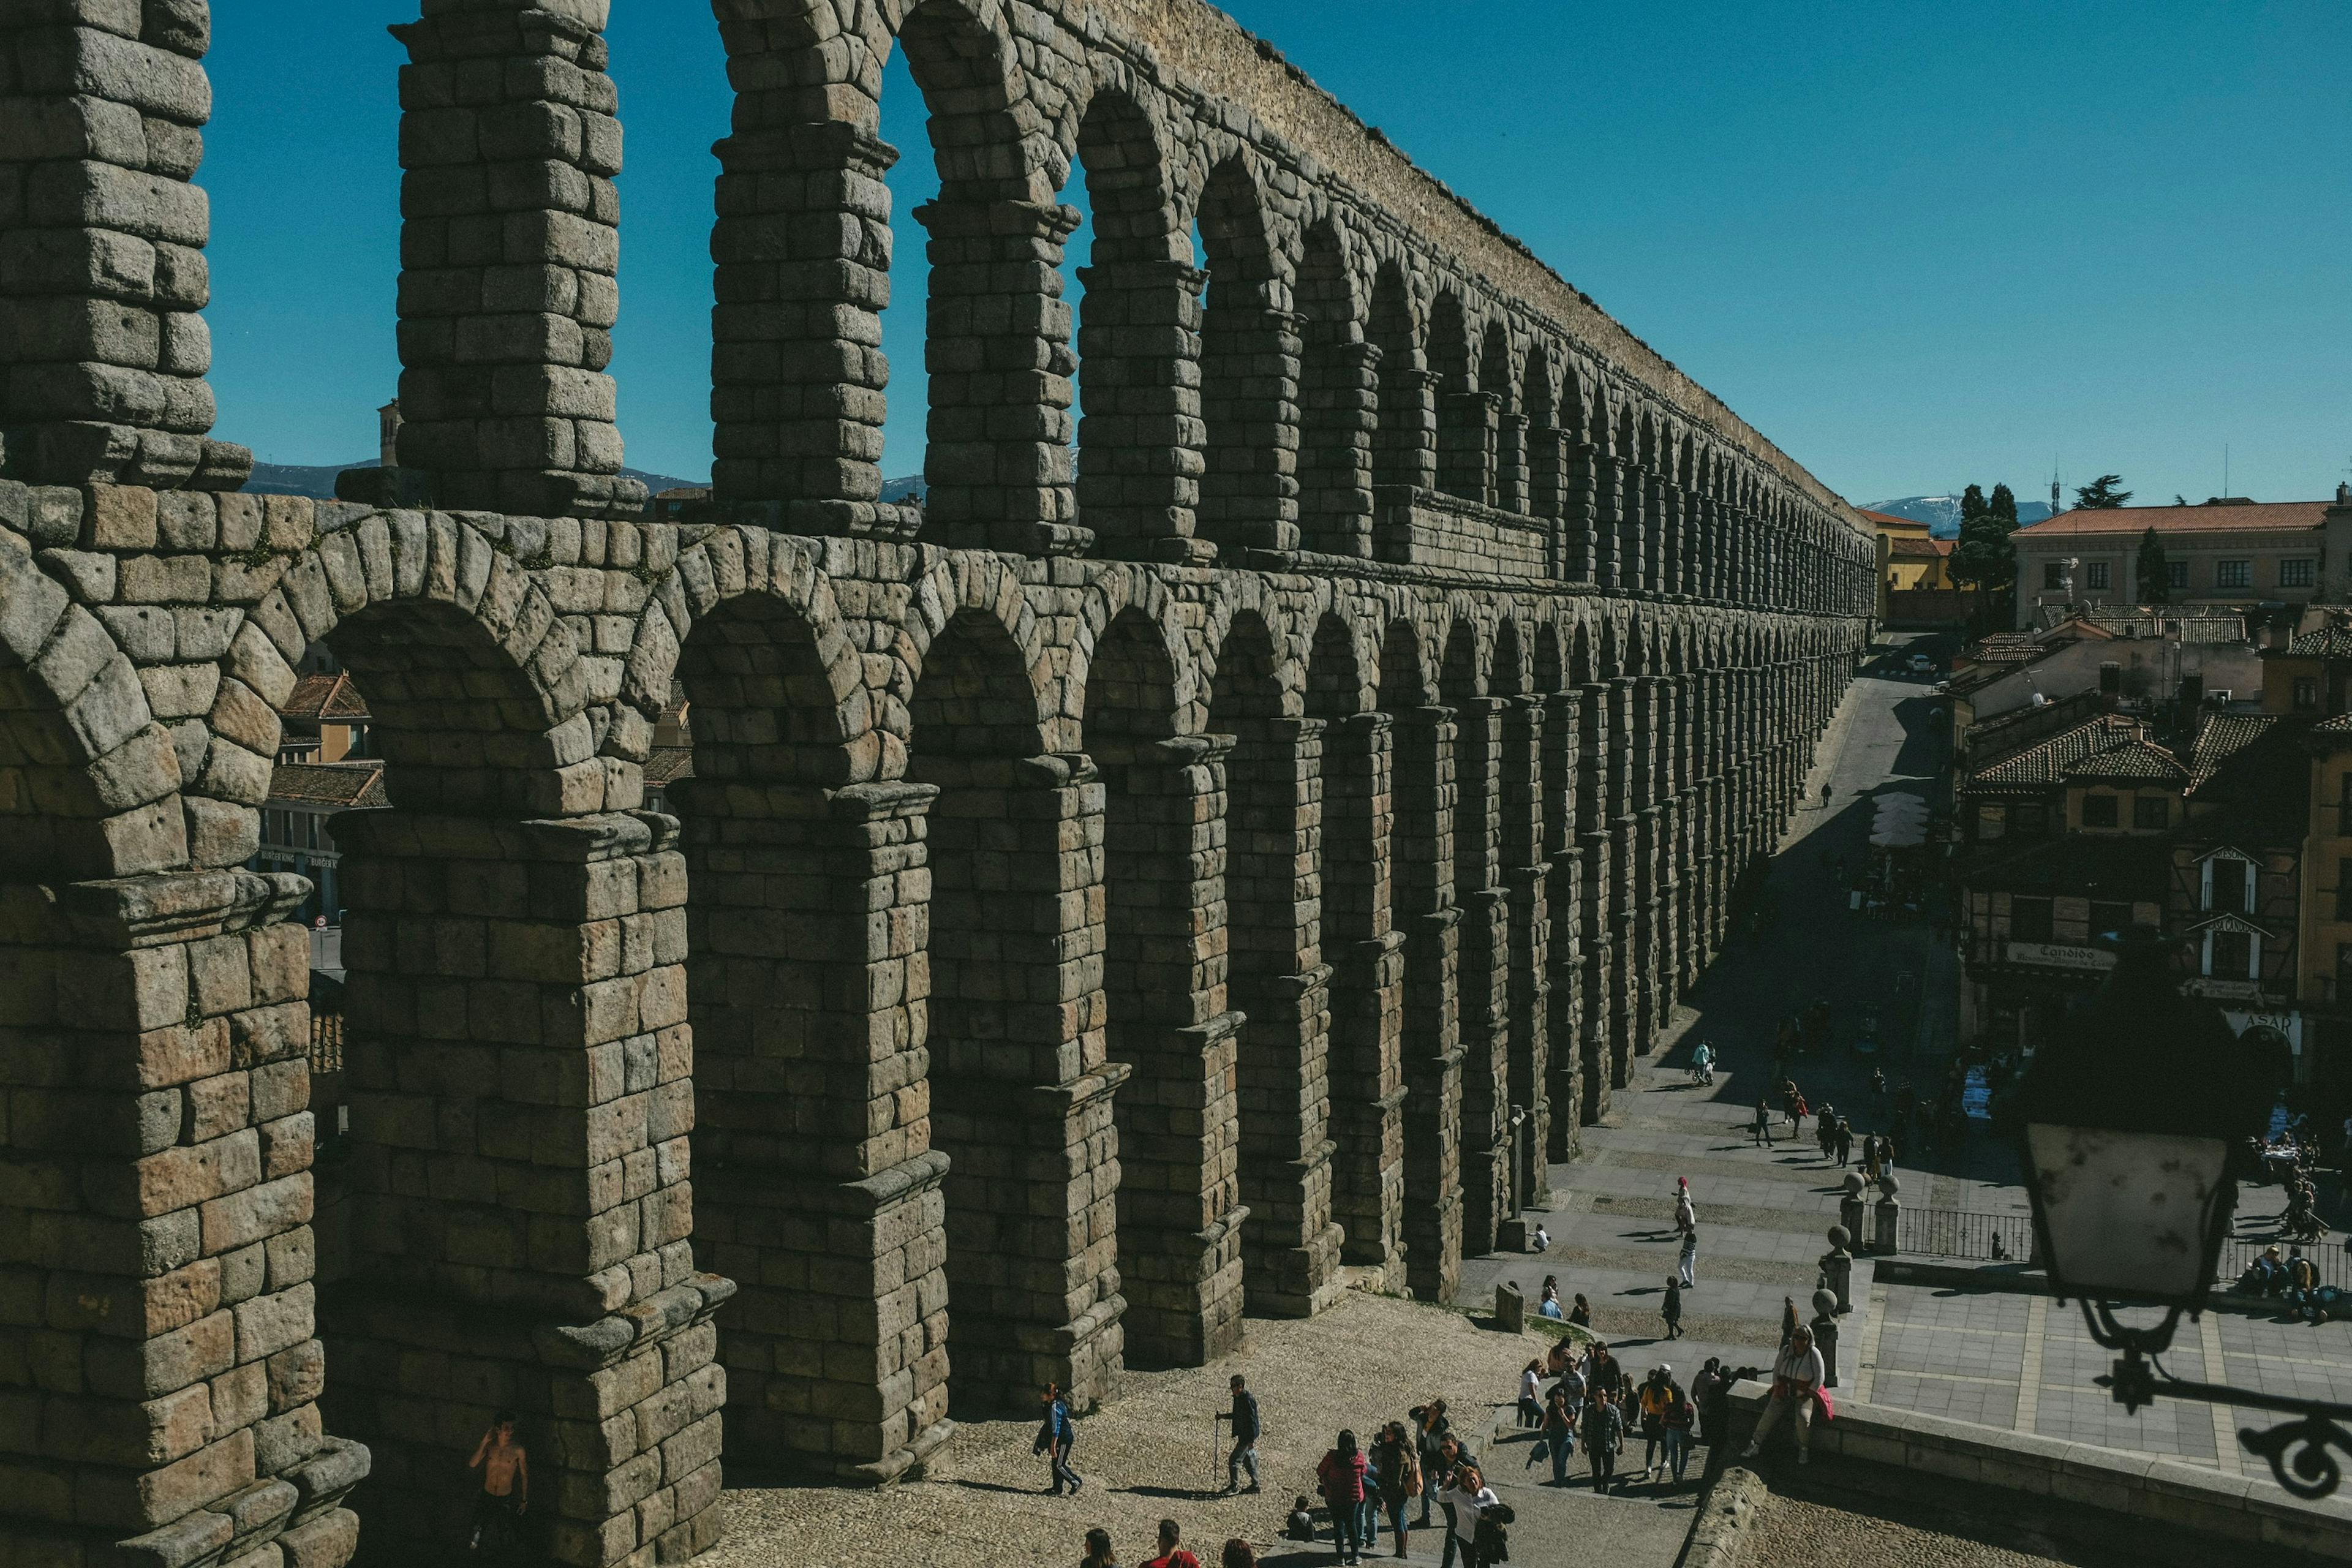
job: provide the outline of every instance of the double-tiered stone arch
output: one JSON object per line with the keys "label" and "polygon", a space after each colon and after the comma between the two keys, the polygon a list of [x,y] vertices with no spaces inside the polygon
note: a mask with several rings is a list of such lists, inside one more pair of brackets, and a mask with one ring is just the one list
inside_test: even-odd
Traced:
{"label": "double-tiered stone arch", "polygon": [[[63,45],[125,65],[105,79],[18,74],[59,116],[140,113],[152,133],[111,162],[14,152],[28,191],[137,190],[128,205],[27,198],[42,252],[129,258],[81,281],[0,274],[12,320],[126,324],[84,355],[68,330],[0,337],[1,1083],[9,1097],[6,1264],[38,1284],[0,1304],[95,1371],[8,1433],[8,1529],[66,1559],[130,1543],[159,1560],[411,1561],[450,1548],[473,1487],[461,1451],[499,1407],[516,1410],[537,1455],[549,1552],[594,1565],[688,1558],[716,1539],[721,1461],[878,1483],[909,1473],[966,1415],[1028,1408],[1047,1382],[1090,1404],[1130,1364],[1202,1363],[1242,1342],[1251,1315],[1314,1313],[1358,1276],[1438,1299],[1516,1226],[1722,942],[1737,884],[1770,849],[1868,623],[1873,555],[1853,515],[1785,455],[1222,16],[1163,0],[719,0],[735,106],[716,193],[712,500],[647,522],[623,458],[607,363],[619,308],[620,128],[597,5],[438,6],[407,27],[401,458],[328,503],[242,493],[249,455],[204,434],[201,5],[149,0],[0,34],[13,58]],[[314,1173],[302,882],[249,869],[295,669],[323,645],[365,690],[391,808],[342,816],[349,1134]],[[926,364],[891,368],[879,350],[895,263],[878,94],[899,49],[929,110]],[[879,437],[892,395],[926,402],[926,496],[882,501]],[[1076,179],[1096,226],[1082,316],[1066,303]],[[646,809],[657,734],[681,721],[692,770]]]}

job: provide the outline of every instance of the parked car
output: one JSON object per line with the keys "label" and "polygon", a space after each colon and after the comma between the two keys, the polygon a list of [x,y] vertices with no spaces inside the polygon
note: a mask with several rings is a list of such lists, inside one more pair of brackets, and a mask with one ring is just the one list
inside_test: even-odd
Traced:
{"label": "parked car", "polygon": [[1908,668],[1911,674],[1919,677],[1927,677],[1934,673],[1935,666],[1934,661],[1928,655],[1922,653],[1915,653],[1908,658]]}

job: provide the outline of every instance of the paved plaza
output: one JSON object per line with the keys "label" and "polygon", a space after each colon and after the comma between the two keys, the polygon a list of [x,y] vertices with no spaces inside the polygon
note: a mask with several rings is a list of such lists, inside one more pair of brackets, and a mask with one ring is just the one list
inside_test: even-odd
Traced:
{"label": "paved plaza", "polygon": [[[1809,1309],[1843,1173],[1777,1117],[1773,1147],[1757,1147],[1748,1127],[1769,1071],[1772,1034],[1782,1016],[1820,995],[1832,1001],[1835,1040],[1827,1057],[1800,1056],[1794,1075],[1814,1107],[1830,1102],[1862,1134],[1885,1115],[1866,1082],[1872,1064],[1883,1065],[1891,1084],[1933,1085],[1954,1042],[1952,952],[1926,922],[1887,923],[1847,910],[1828,858],[1861,859],[1875,794],[1924,787],[1942,759],[1923,684],[1874,673],[1856,679],[1823,742],[1813,778],[1769,879],[1779,918],[1759,942],[1737,937],[1676,1017],[1667,1047],[1638,1068],[1574,1163],[1555,1167],[1547,1253],[1495,1255],[1465,1265],[1465,1300],[1482,1301],[1506,1278],[1536,1300],[1545,1276],[1556,1276],[1564,1299],[1588,1296],[1597,1329],[1636,1373],[1664,1361],[1685,1381],[1711,1355],[1734,1367],[1768,1364],[1787,1300]],[[2227,1474],[2267,1478],[2267,1465],[2238,1446],[2236,1430],[2283,1419],[2266,1413],[2168,1400],[2128,1415],[2095,1384],[2114,1358],[2089,1339],[2077,1306],[2001,1287],[1999,1268],[1981,1270],[1982,1285],[1914,1285],[1874,1279],[1865,1260],[1841,1345],[1848,1397],[1982,1424],[2216,1466]],[[2307,1325],[2228,1310],[2183,1325],[2162,1363],[2175,1376],[2352,1404],[2352,1324]],[[1976,1124],[1958,1149],[1904,1152],[1897,1173],[1906,1205],[2000,1215],[2029,1212],[2011,1150]],[[1675,1177],[1689,1179],[1700,1223],[1698,1287],[1685,1295],[1684,1339],[1666,1342],[1657,1310],[1678,1248],[1671,1221]],[[2267,1236],[2279,1205],[2280,1188],[2243,1192],[2238,1235]],[[1862,1059],[1849,1051],[1851,1020],[1876,1008],[1884,1053]],[[1690,1083],[1685,1068],[1697,1040],[1712,1041],[1723,1064],[1711,1089]]]}

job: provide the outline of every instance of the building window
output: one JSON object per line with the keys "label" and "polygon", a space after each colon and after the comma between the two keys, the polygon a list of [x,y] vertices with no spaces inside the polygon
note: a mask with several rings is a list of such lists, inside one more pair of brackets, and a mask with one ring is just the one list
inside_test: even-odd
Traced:
{"label": "building window", "polygon": [[2214,584],[2217,589],[2244,589],[2251,586],[2251,563],[2248,559],[2221,559],[2215,563],[2215,576]]}
{"label": "building window", "polygon": [[1978,837],[1981,840],[1998,839],[2003,836],[2005,813],[2000,805],[1987,805],[1979,806],[1976,818]]}
{"label": "building window", "polygon": [[2336,894],[2335,918],[2339,921],[2352,921],[2352,858],[2339,858],[2338,880]]}
{"label": "building window", "polygon": [[2037,804],[2021,804],[2012,808],[2011,832],[2019,837],[2038,837],[2046,836],[2048,829],[2048,815],[2046,806]]}
{"label": "building window", "polygon": [[2082,800],[2081,809],[2082,826],[2086,828],[2111,828],[2118,826],[2118,801],[2114,795],[2086,794]]}
{"label": "building window", "polygon": [[2283,588],[2307,588],[2314,585],[2315,563],[2314,558],[2286,558],[2278,563],[2278,585]]}
{"label": "building window", "polygon": [[2094,938],[2127,931],[2133,925],[2133,906],[2127,902],[2095,901],[2090,904],[2090,935]]}
{"label": "building window", "polygon": [[2161,831],[2169,826],[2168,798],[2160,795],[2143,794],[2136,796],[2134,809],[2134,827],[2143,831]]}
{"label": "building window", "polygon": [[2318,680],[2312,677],[2295,677],[2293,681],[2293,702],[2295,711],[2315,711],[2318,706]]}
{"label": "building window", "polygon": [[2168,587],[2176,590],[2187,590],[2190,585],[2189,564],[2186,560],[2168,561],[2165,563]]}
{"label": "building window", "polygon": [[2064,586],[2064,565],[2059,562],[2051,562],[2043,564],[2042,585],[2046,591],[2062,590]]}
{"label": "building window", "polygon": [[2204,909],[2210,910],[2245,912],[2251,910],[2251,882],[2247,874],[2250,868],[2246,862],[2229,856],[2216,856],[2206,862]]}
{"label": "building window", "polygon": [[2053,933],[2053,900],[2049,898],[2011,897],[2011,933],[2015,940],[2029,942],[2049,942]]}
{"label": "building window", "polygon": [[2091,590],[2105,590],[2111,587],[2111,564],[2104,561],[2088,563],[2085,567],[2085,586]]}
{"label": "building window", "polygon": [[2215,930],[2208,932],[2205,972],[2208,976],[2230,980],[2254,979],[2252,942],[2250,932]]}
{"label": "building window", "polygon": [[2339,780],[2340,796],[2338,805],[2338,816],[2337,834],[2344,837],[2352,837],[2352,772],[2347,772]]}

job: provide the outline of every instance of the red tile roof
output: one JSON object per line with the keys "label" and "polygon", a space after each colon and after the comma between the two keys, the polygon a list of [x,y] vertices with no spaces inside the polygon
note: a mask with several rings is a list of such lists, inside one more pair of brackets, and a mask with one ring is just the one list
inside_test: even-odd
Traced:
{"label": "red tile roof", "polygon": [[1930,526],[1924,521],[1856,508],[1858,514],[1876,525],[1909,530],[1914,529],[1924,530]]}
{"label": "red tile roof", "polygon": [[2322,501],[2131,507],[2070,510],[2021,528],[2015,537],[2030,542],[2061,535],[2140,534],[2152,526],[2159,532],[2232,531],[2317,529],[2332,502]]}
{"label": "red tile roof", "polygon": [[278,763],[273,770],[269,801],[270,805],[293,805],[359,809],[383,807],[390,804],[383,784],[383,762],[373,759],[332,763]]}
{"label": "red tile roof", "polygon": [[1929,538],[1913,539],[1906,538],[1895,541],[1890,544],[1890,556],[1894,558],[1915,557],[1940,558],[1951,554],[1957,541]]}
{"label": "red tile roof", "polygon": [[350,679],[347,672],[316,673],[302,677],[280,710],[282,717],[327,721],[363,721],[370,717],[365,700]]}

